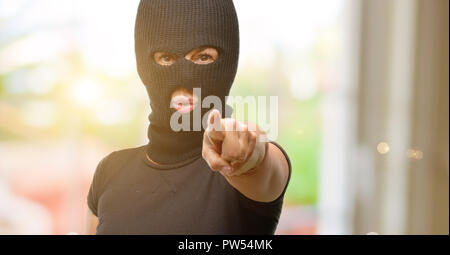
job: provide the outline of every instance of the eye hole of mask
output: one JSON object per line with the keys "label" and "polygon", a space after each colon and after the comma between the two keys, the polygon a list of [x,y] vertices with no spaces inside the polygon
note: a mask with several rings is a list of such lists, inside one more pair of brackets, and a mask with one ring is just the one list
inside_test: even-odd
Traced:
{"label": "eye hole of mask", "polygon": [[217,49],[212,47],[204,46],[206,47],[200,47],[192,50],[184,56],[186,57],[184,58],[196,64],[203,65],[211,64],[217,60],[219,56],[219,53]]}
{"label": "eye hole of mask", "polygon": [[165,52],[155,52],[153,56],[154,59],[157,64],[165,66],[169,66],[173,64],[177,61],[178,57],[177,55],[171,53]]}
{"label": "eye hole of mask", "polygon": [[[211,64],[217,60],[219,56],[219,52],[216,48],[210,47],[200,47],[190,51],[190,52],[185,55],[185,59],[186,59],[196,64],[203,65]],[[156,63],[160,65],[167,66],[174,64],[178,60],[178,56],[174,54],[166,52],[156,52],[153,57]]]}

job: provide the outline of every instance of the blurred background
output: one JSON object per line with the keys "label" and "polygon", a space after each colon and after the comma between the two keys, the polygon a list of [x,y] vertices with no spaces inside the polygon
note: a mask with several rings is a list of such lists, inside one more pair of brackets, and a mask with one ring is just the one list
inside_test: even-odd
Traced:
{"label": "blurred background", "polygon": [[[449,21],[447,0],[317,0],[235,1],[240,23],[241,53],[239,69],[231,95],[271,95],[279,97],[279,133],[277,142],[285,148],[291,159],[293,171],[277,233],[286,234],[449,234],[449,228]],[[0,234],[65,234],[69,232],[83,233],[88,189],[98,161],[112,151],[146,144],[149,108],[148,98],[136,72],[134,50],[134,24],[138,1],[80,0],[0,0]]]}

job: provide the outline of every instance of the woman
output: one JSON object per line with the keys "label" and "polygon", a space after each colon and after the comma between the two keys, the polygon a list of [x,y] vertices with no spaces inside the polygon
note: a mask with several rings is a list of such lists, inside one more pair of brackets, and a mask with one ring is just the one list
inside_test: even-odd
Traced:
{"label": "woman", "polygon": [[[139,5],[135,27],[135,48],[138,72],[147,90],[152,109],[148,131],[149,143],[141,147],[115,151],[104,158],[97,167],[88,195],[89,214],[88,219],[88,233],[107,234],[273,234],[276,228],[291,171],[288,156],[277,143],[263,141],[264,133],[258,129],[250,130],[248,124],[221,116],[222,106],[217,109],[200,108],[200,102],[207,96],[216,96],[224,102],[234,80],[237,68],[239,51],[239,36],[238,21],[232,0],[142,0]],[[195,111],[200,111],[203,116],[209,116],[208,128],[175,131],[171,125],[171,118],[175,113],[189,117],[191,127],[195,126],[193,115]],[[194,88],[201,88],[201,97],[193,93]]]}

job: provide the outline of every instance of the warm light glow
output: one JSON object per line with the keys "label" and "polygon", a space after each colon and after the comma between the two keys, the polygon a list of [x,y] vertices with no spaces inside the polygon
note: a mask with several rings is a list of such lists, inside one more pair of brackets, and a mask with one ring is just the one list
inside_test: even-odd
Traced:
{"label": "warm light glow", "polygon": [[98,83],[94,82],[93,80],[87,79],[80,79],[73,83],[70,90],[70,96],[74,99],[76,103],[82,106],[92,105],[99,98],[100,94],[100,89]]}
{"label": "warm light glow", "polygon": [[384,142],[380,142],[377,147],[377,151],[381,154],[385,154],[389,152],[390,149],[388,144]]}
{"label": "warm light glow", "polygon": [[37,102],[31,102],[27,103],[23,110],[22,117],[26,123],[32,126],[41,128],[45,128],[51,126],[55,122],[56,116],[55,108],[53,104],[46,102],[35,101]]}
{"label": "warm light glow", "polygon": [[317,94],[319,84],[318,75],[314,68],[305,66],[303,66],[294,71],[290,78],[290,87],[292,95],[297,98],[301,100],[307,100],[313,97]]}
{"label": "warm light glow", "polygon": [[420,150],[413,149],[409,149],[407,152],[408,159],[409,158],[417,160],[421,160],[423,157],[423,152]]}
{"label": "warm light glow", "polygon": [[95,110],[95,115],[97,119],[101,124],[106,125],[110,125],[127,122],[128,121],[130,116],[130,115],[126,113],[132,111],[126,107],[118,101],[112,100],[106,100],[98,105]]}
{"label": "warm light glow", "polygon": [[[127,147],[139,141],[142,145],[147,142],[148,115],[151,111],[148,96],[137,72],[134,44],[134,26],[139,0],[123,1],[95,0],[70,0],[0,1],[1,45],[0,50],[0,123],[4,130],[0,150],[0,170],[8,171],[15,189],[35,204],[41,203],[49,209],[47,218],[32,210],[6,210],[6,215],[16,219],[20,226],[14,233],[27,234],[29,228],[37,229],[34,233],[74,234],[82,232],[83,219],[80,204],[86,204],[86,194],[79,188],[88,186],[101,158],[111,151]],[[296,157],[291,157],[292,169],[298,170],[286,198],[293,206],[316,205],[320,199],[318,194],[322,123],[316,117],[321,114],[323,92],[337,95],[336,106],[340,105],[339,100],[347,95],[338,90],[327,92],[324,88],[337,88],[350,67],[340,65],[349,62],[341,59],[347,52],[340,38],[346,38],[347,7],[344,0],[308,0],[282,1],[275,5],[269,0],[259,0],[256,13],[254,1],[235,1],[240,23],[240,56],[239,71],[231,95],[268,95],[283,98],[280,122],[284,123],[282,132],[295,135],[295,139],[287,137],[279,138]],[[315,234],[317,221],[315,213],[307,209],[308,219],[297,217],[277,229],[277,233]],[[43,200],[34,201],[35,194],[44,194]],[[65,201],[51,194],[60,192]],[[333,186],[325,185],[329,194]]]}

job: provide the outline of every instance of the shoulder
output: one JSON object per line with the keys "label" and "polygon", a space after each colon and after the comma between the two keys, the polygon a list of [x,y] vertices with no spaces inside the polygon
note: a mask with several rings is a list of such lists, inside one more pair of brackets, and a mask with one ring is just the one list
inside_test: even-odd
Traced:
{"label": "shoulder", "polygon": [[145,145],[137,147],[123,149],[114,151],[109,154],[102,159],[102,161],[114,162],[121,161],[121,162],[126,161],[132,160],[135,158],[139,158],[145,149]]}
{"label": "shoulder", "polygon": [[128,148],[114,151],[103,157],[98,164],[96,170],[94,174],[94,179],[98,179],[102,182],[106,180],[107,178],[115,173],[121,169],[126,165],[132,161],[140,159],[141,155],[145,148],[146,145],[132,148]]}

